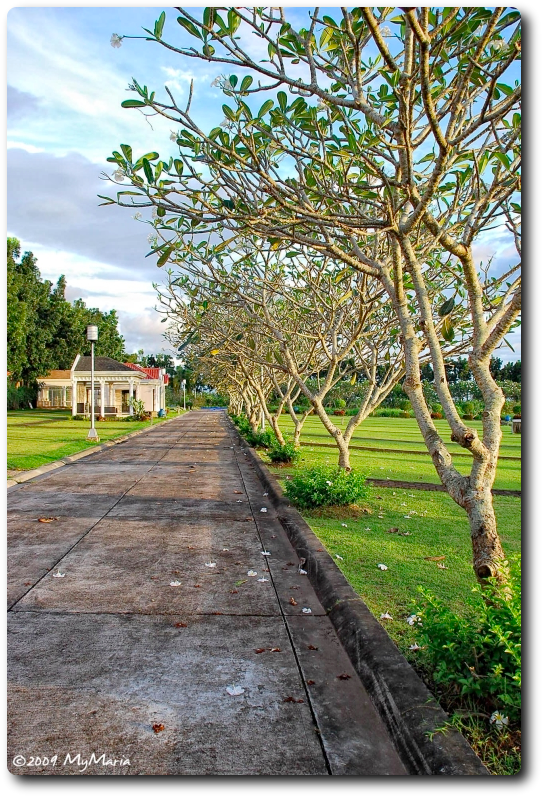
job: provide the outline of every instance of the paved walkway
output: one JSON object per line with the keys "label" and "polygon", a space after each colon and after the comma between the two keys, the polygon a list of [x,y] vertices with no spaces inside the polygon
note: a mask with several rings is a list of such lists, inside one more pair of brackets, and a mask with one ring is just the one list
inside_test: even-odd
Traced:
{"label": "paved walkway", "polygon": [[[299,562],[254,471],[235,442],[222,412],[194,412],[36,480],[10,489],[8,497],[8,654],[8,766],[14,774],[93,774],[392,775],[406,772],[307,578],[298,573]],[[244,690],[238,696],[227,693],[230,685]],[[51,523],[39,523],[39,517],[56,517]]]}

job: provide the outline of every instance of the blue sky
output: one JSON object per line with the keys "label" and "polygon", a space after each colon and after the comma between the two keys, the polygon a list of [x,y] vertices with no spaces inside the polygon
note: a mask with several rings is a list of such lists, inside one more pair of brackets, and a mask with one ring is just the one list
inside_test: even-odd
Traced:
{"label": "blue sky", "polygon": [[[164,340],[152,282],[162,279],[153,257],[147,258],[149,226],[133,220],[130,210],[99,206],[98,193],[110,194],[109,186],[99,178],[101,173],[115,170],[105,159],[122,143],[129,143],[137,153],[158,150],[163,157],[174,154],[175,146],[169,139],[171,128],[163,119],[151,119],[152,128],[140,113],[122,109],[119,104],[131,95],[126,90],[133,77],[160,93],[167,82],[177,100],[187,96],[190,80],[194,80],[193,113],[203,128],[211,129],[223,120],[221,93],[210,85],[221,67],[180,57],[151,42],[124,40],[120,49],[110,47],[111,33],[140,35],[142,27],[152,28],[162,7],[16,7],[7,16],[8,148],[8,234],[20,238],[23,250],[33,250],[43,277],[56,281],[61,274],[66,274],[69,300],[80,297],[103,310],[117,309],[129,352],[143,347],[147,353],[170,349]],[[191,43],[188,35],[175,23],[176,11],[168,10],[164,37],[180,45]],[[479,251],[481,260],[493,253],[506,260],[508,241],[494,234]],[[498,353],[504,360],[519,356],[519,334],[513,334],[516,355],[506,348]],[[292,17],[305,17],[305,8],[289,8]]]}

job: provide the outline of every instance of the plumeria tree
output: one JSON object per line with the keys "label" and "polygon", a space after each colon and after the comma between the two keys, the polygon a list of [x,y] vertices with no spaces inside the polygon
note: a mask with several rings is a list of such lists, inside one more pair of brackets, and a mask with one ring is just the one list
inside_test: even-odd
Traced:
{"label": "plumeria tree", "polygon": [[[135,158],[126,144],[110,158],[117,166],[117,181],[128,179],[131,195],[119,190],[115,201],[122,205],[151,205],[157,209],[155,249],[159,266],[174,258],[177,245],[186,232],[245,231],[281,248],[296,245],[311,253],[322,253],[358,273],[377,279],[387,294],[397,320],[405,361],[404,385],[438,475],[451,497],[466,510],[470,522],[474,570],[479,578],[498,574],[504,558],[493,509],[492,492],[501,436],[500,413],[505,397],[490,372],[490,357],[519,319],[520,307],[520,229],[519,220],[521,87],[515,66],[520,57],[520,13],[502,8],[338,8],[332,18],[310,9],[305,27],[295,28],[285,8],[178,9],[177,21],[166,29],[165,12],[144,36],[182,58],[216,63],[222,72],[215,82],[225,95],[224,120],[211,130],[203,130],[191,114],[191,99],[181,107],[168,87],[160,98],[133,79],[134,98],[121,104],[145,114],[160,114],[172,123],[179,156],[162,160],[157,153]],[[444,361],[444,344],[455,339],[468,342],[469,365],[484,401],[482,437],[460,417],[450,393]],[[449,448],[434,424],[421,385],[419,352],[428,348],[437,392],[453,440],[472,454],[472,468],[466,477],[455,468]],[[477,267],[474,247],[496,228],[506,229],[517,252],[499,271]],[[444,295],[432,290],[435,273],[450,276],[450,287]],[[452,314],[459,303],[468,308],[468,317],[456,326]],[[180,28],[192,38],[192,47],[175,42]]]}

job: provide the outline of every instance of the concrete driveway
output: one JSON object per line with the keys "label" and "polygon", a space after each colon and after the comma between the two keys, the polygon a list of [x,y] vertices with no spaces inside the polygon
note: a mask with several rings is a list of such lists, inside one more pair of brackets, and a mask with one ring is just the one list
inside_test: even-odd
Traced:
{"label": "concrete driveway", "polygon": [[252,466],[235,442],[223,413],[199,410],[10,490],[8,498],[8,766],[11,773],[42,775],[136,775],[403,775],[407,773],[306,576],[298,573],[299,562]]}

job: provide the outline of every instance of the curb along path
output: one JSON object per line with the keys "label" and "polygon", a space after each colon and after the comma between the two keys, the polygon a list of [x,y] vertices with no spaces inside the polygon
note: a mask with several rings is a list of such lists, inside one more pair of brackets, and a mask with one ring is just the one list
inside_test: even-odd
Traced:
{"label": "curb along path", "polygon": [[[156,427],[14,488],[8,493],[8,766],[11,773],[64,775],[205,774],[255,775],[403,775],[407,772],[307,576],[299,573],[301,562],[294,551],[250,459],[221,412],[198,411]],[[55,518],[40,524],[39,517]]]}

